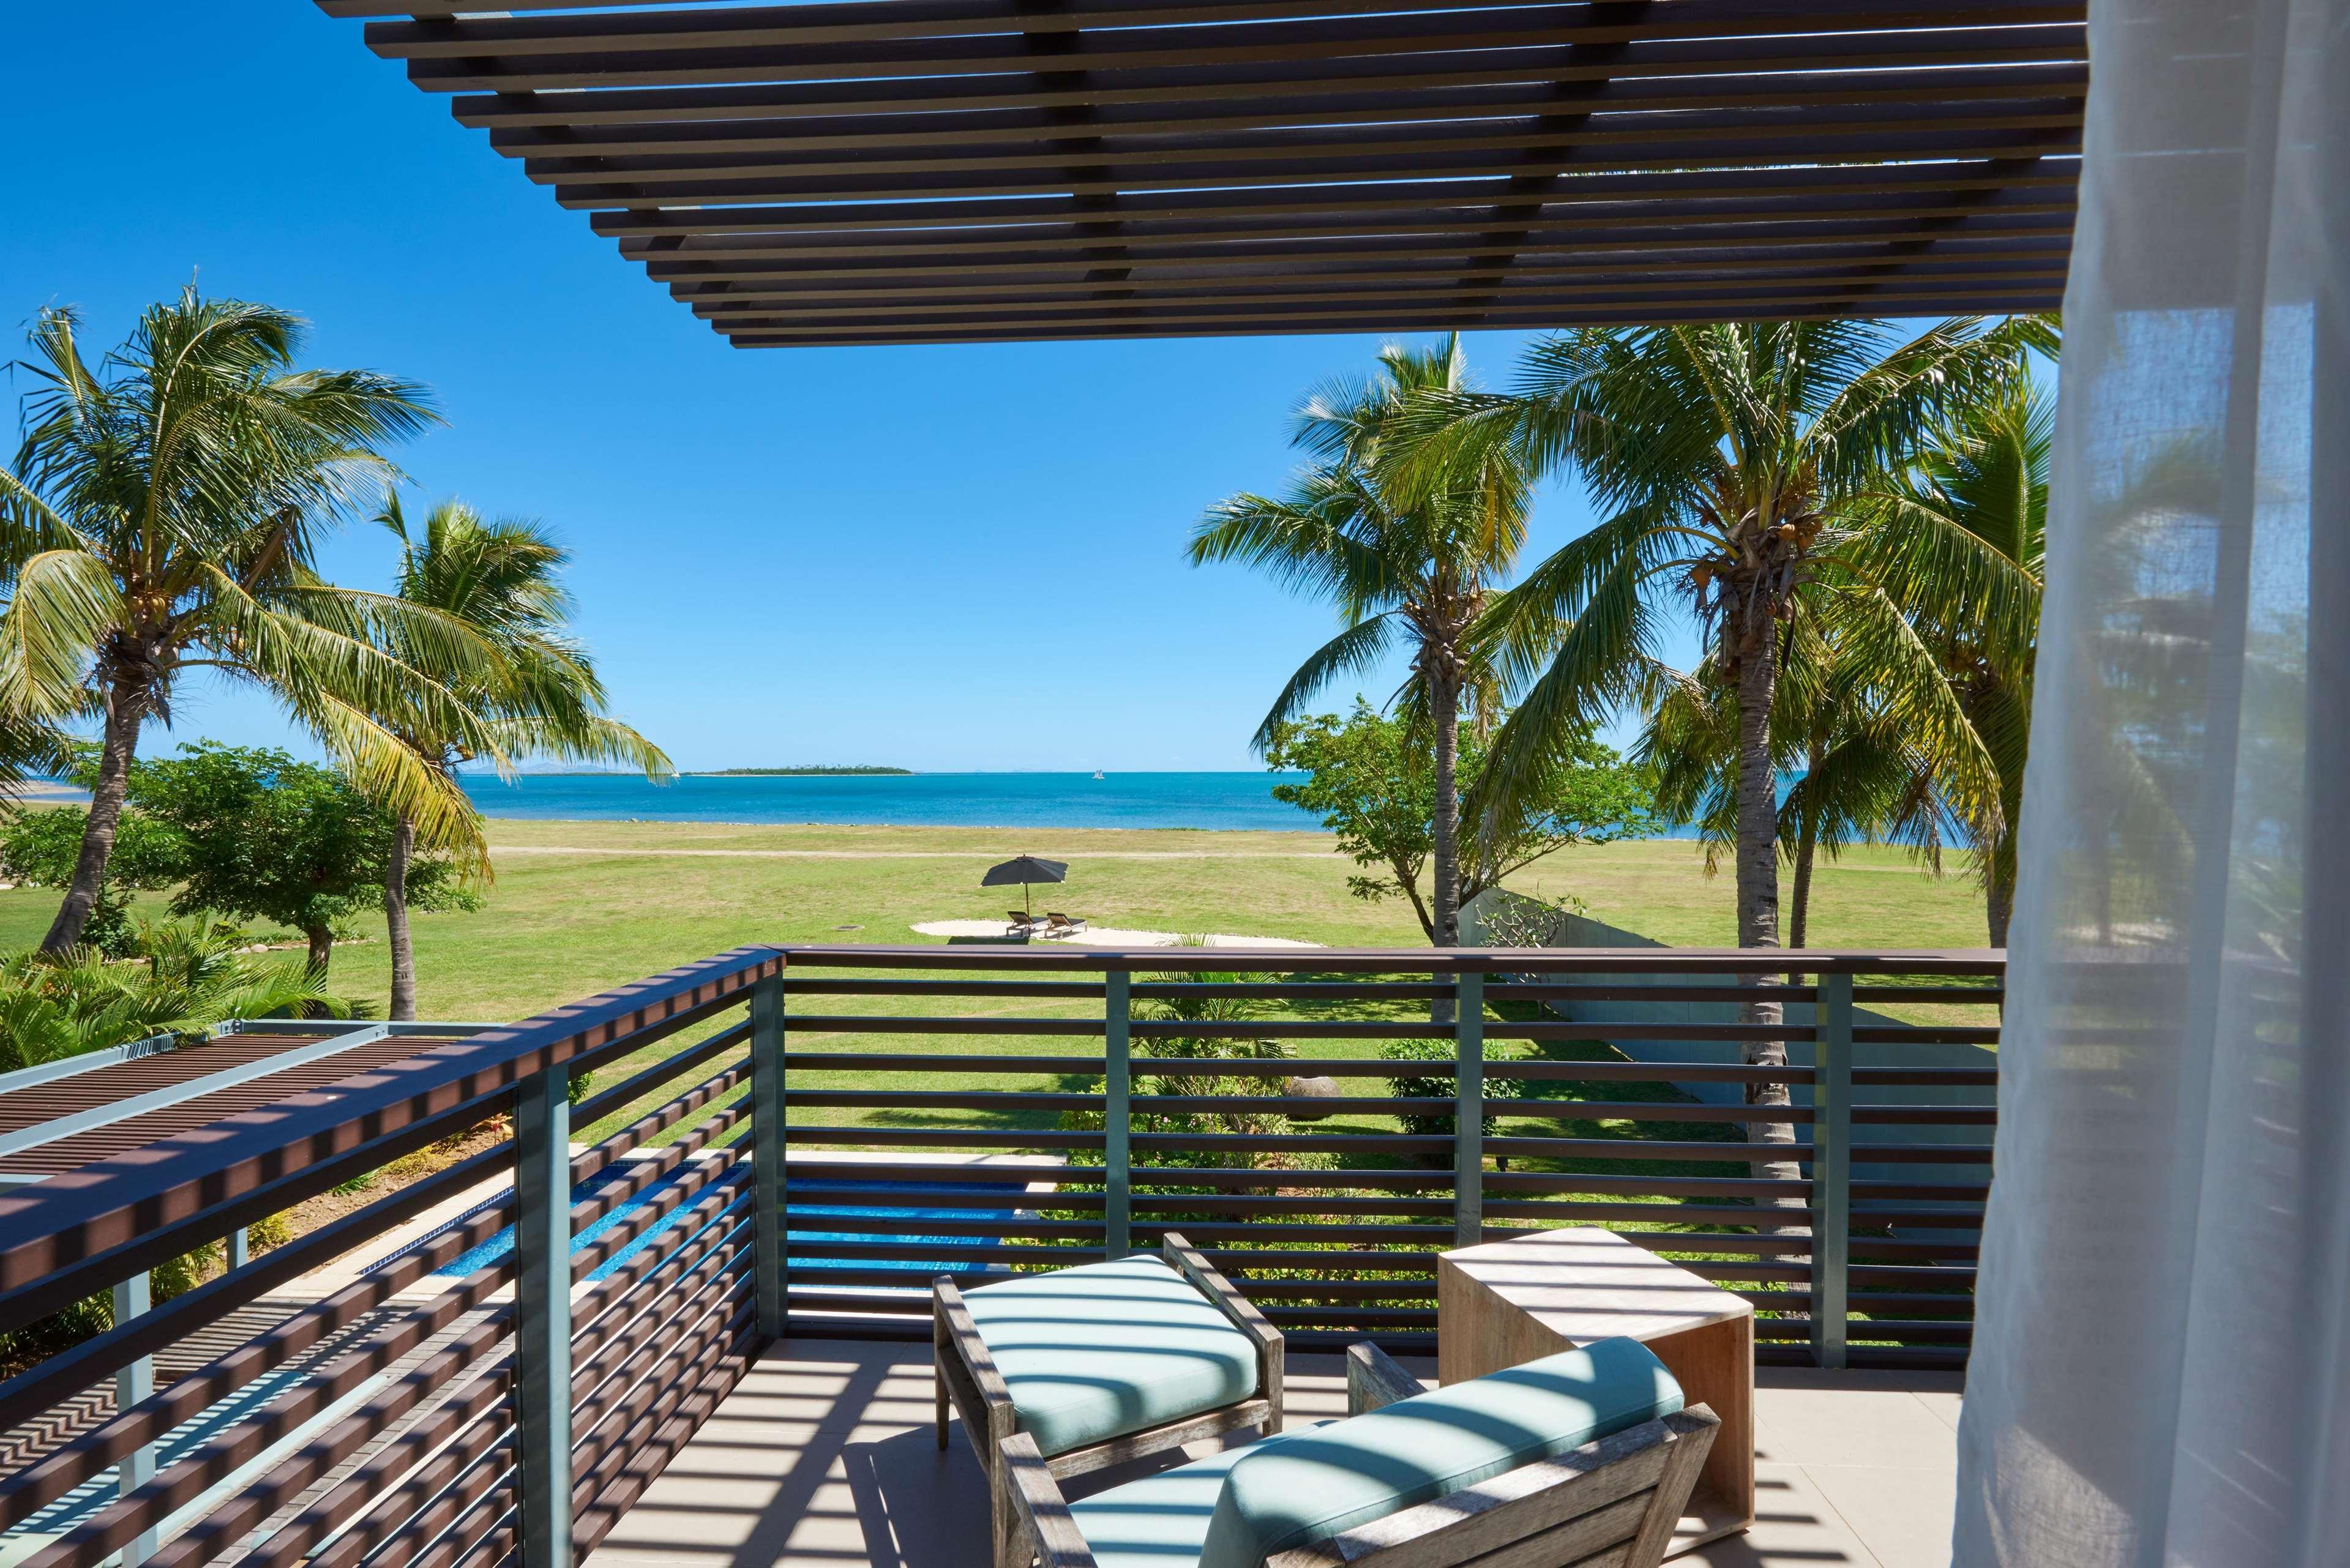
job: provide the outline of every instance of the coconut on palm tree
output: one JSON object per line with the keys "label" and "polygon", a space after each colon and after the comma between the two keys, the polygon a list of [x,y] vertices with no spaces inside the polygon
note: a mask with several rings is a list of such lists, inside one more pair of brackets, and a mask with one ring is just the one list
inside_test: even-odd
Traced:
{"label": "coconut on palm tree", "polygon": [[[1480,451],[1511,451],[1536,472],[1572,468],[1605,519],[1544,561],[1489,609],[1477,640],[1523,697],[1500,735],[1472,811],[1505,810],[1562,733],[1609,707],[1653,708],[1672,682],[1659,653],[1667,619],[1692,610],[1706,628],[1721,678],[1734,695],[1737,921],[1741,947],[1781,946],[1777,778],[1771,733],[1784,626],[1802,590],[1842,542],[1841,514],[1861,495],[1877,491],[1962,409],[2002,397],[2021,375],[2024,330],[1961,317],[1905,340],[1886,322],[1854,320],[1577,329],[1535,344],[1511,394],[1424,400],[1421,417],[1440,422],[1421,437],[1434,472]],[[1975,816],[1998,811],[1988,760],[1968,756],[1967,724],[1888,603],[1851,628],[1864,659],[1889,671],[1898,662],[1901,718],[1955,763],[1948,785]],[[1784,1064],[1781,1004],[1758,999],[1745,1003],[1753,1064]],[[1792,1143],[1791,1127],[1761,1121],[1750,1128],[1761,1141]],[[1783,1085],[1752,1085],[1754,1104],[1785,1104]]]}
{"label": "coconut on palm tree", "polygon": [[[607,694],[588,655],[569,629],[573,600],[559,578],[570,555],[535,521],[485,518],[453,499],[435,505],[412,533],[396,493],[379,517],[401,546],[394,589],[400,601],[466,629],[458,661],[444,663],[445,639],[413,645],[396,625],[387,649],[402,661],[430,670],[510,756],[535,755],[623,763],[662,780],[674,772],[666,754],[631,728],[607,715]],[[403,805],[392,804],[397,825],[384,897],[392,961],[390,1017],[400,1022],[415,1016],[415,970],[406,892],[409,868],[419,845],[486,863],[476,815],[442,818],[429,832]],[[423,766],[453,787],[454,769],[476,755],[468,732],[433,724],[430,714],[412,710],[385,715],[384,722]]]}
{"label": "coconut on palm tree", "polygon": [[71,311],[44,311],[33,328],[25,436],[12,468],[0,472],[0,711],[30,722],[93,715],[103,723],[92,801],[73,877],[42,948],[54,954],[76,944],[100,891],[141,729],[150,719],[170,720],[176,686],[190,669],[211,668],[270,692],[370,792],[438,830],[467,809],[463,794],[418,760],[378,715],[419,715],[494,743],[447,691],[381,648],[381,632],[396,626],[406,641],[453,659],[465,634],[397,601],[326,586],[313,568],[320,535],[380,496],[391,472],[380,449],[432,419],[421,388],[371,372],[296,369],[303,327],[294,316],[262,305],[201,298],[192,288],[144,312],[127,342],[95,366],[84,358]]}
{"label": "coconut on palm tree", "polygon": [[1489,682],[1469,637],[1523,545],[1530,493],[1528,472],[1516,451],[1497,447],[1468,452],[1444,464],[1413,463],[1408,443],[1412,408],[1423,396],[1456,397],[1467,393],[1465,356],[1456,334],[1436,351],[1386,348],[1374,380],[1331,389],[1310,399],[1298,418],[1295,442],[1315,456],[1282,496],[1240,493],[1214,506],[1198,526],[1189,550],[1193,564],[1236,559],[1260,566],[1286,586],[1332,600],[1344,628],[1301,664],[1276,700],[1254,738],[1260,749],[1333,680],[1367,670],[1399,644],[1409,648],[1411,678],[1401,695],[1408,711],[1428,723],[1433,752],[1435,789],[1430,847],[1433,941],[1440,947],[1457,943],[1459,903],[1459,722],[1464,703],[1490,705]]}

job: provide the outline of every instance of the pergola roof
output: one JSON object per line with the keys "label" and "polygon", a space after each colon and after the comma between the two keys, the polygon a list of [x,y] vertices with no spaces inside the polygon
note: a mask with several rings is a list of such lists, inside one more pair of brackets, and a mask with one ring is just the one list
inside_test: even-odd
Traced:
{"label": "pergola roof", "polygon": [[317,0],[330,16],[372,17],[366,41],[452,109],[739,347],[1478,327],[2043,309],[2060,301],[2073,223],[2086,57],[2085,0],[1639,0],[1462,5],[1459,0],[847,0],[681,6],[655,0]]}

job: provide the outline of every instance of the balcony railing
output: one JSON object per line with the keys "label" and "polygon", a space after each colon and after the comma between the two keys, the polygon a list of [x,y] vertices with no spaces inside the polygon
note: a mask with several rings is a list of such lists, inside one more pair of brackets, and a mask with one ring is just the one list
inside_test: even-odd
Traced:
{"label": "balcony railing", "polygon": [[[207,1243],[411,1157],[512,1122],[506,1137],[0,1382],[14,1468],[0,1482],[0,1524],[41,1537],[34,1568],[124,1562],[557,1566],[596,1545],[777,1335],[927,1336],[929,1277],[985,1278],[1119,1254],[1180,1227],[1301,1345],[1431,1345],[1438,1251],[1558,1223],[1614,1226],[1755,1302],[1762,1355],[1835,1366],[1962,1360],[1990,1147],[2001,954],[1627,950],[1106,950],[1058,946],[742,949],[508,1028],[493,1029],[0,1197],[0,1326],[16,1331]],[[149,1392],[144,1379],[159,1351],[197,1344],[208,1353]],[[1378,1053],[1395,1041],[1436,1042],[1433,1059],[1399,1063]],[[1785,1041],[1789,1065],[1745,1065],[1756,1039]],[[1252,1043],[1246,1058],[1169,1055],[1224,1041]],[[1783,1006],[1783,1023],[1742,1022],[1740,1002]],[[1451,1092],[1395,1097],[1392,1078],[1423,1079]],[[1786,1128],[1794,1143],[1750,1143],[1754,1127]],[[1337,1098],[1287,1080],[1336,1079]]]}

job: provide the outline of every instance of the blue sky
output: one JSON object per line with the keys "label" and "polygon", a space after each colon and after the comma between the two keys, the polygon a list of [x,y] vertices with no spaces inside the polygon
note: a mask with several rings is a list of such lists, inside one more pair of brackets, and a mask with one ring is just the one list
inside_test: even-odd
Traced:
{"label": "blue sky", "polygon": [[[100,5],[10,8],[0,61],[0,145],[10,149],[11,230],[0,249],[0,324],[13,342],[43,305],[79,306],[91,342],[117,341],[139,307],[196,276],[206,291],[284,305],[315,323],[310,362],[396,371],[432,385],[450,424],[398,453],[418,500],[456,493],[485,510],[544,517],[575,547],[583,629],[626,716],[691,767],[869,761],[927,769],[1249,768],[1246,738],[1287,672],[1335,628],[1326,608],[1295,601],[1238,567],[1191,570],[1179,554],[1193,519],[1225,493],[1277,486],[1292,466],[1286,415],[1311,385],[1370,368],[1379,338],[1339,337],[912,348],[734,351],[447,111],[363,47],[359,23],[330,21],[299,0],[115,0]],[[192,686],[172,737],[301,744],[264,702],[238,691]],[[329,575],[356,586],[381,586],[391,564],[389,536],[360,528],[330,546]],[[1589,524],[1580,496],[1555,486],[1543,497],[1528,561]],[[1522,336],[1474,337],[1471,361],[1501,381]]]}

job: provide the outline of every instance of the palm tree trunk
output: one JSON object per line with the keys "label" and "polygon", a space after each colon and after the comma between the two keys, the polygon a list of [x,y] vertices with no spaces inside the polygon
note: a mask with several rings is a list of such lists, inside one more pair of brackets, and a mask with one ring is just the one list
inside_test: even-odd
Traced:
{"label": "palm tree trunk", "polygon": [[391,977],[388,1017],[394,1022],[411,1022],[416,1018],[415,971],[405,888],[405,881],[414,846],[414,824],[404,815],[397,820],[387,871],[384,902],[391,959]]}
{"label": "palm tree trunk", "polygon": [[1807,816],[1799,829],[1799,842],[1793,869],[1788,927],[1788,947],[1799,949],[1807,946],[1808,908],[1815,854],[1815,824]]}
{"label": "palm tree trunk", "polygon": [[314,981],[322,981],[326,979],[331,959],[333,934],[330,928],[315,927],[305,929],[307,950],[306,964],[307,971]]}
{"label": "palm tree trunk", "polygon": [[1459,884],[1457,758],[1459,691],[1450,677],[1440,674],[1430,679],[1430,694],[1434,723],[1434,806],[1431,827],[1431,857],[1433,868],[1433,946],[1458,946]]}
{"label": "palm tree trunk", "polygon": [[[1431,825],[1432,899],[1431,944],[1440,948],[1458,946],[1458,791],[1457,787],[1458,689],[1447,675],[1432,670],[1428,680],[1434,731],[1434,797]],[[1431,1003],[1431,1023],[1440,1025],[1452,1023],[1458,1017],[1453,999],[1440,995]]]}
{"label": "palm tree trunk", "polygon": [[2002,836],[1991,855],[1987,888],[1987,919],[1989,945],[1996,950],[2008,947],[2009,927],[2012,913],[2017,868],[2013,834],[2012,830]]}
{"label": "palm tree trunk", "polygon": [[[1770,624],[1750,639],[1742,635],[1741,611],[1725,617],[1722,636],[1732,640],[1740,702],[1736,865],[1739,946],[1777,949],[1781,946],[1778,877],[1777,794],[1770,744],[1770,721],[1776,683],[1777,639]],[[1755,1160],[1752,1168],[1757,1179],[1794,1182],[1801,1174],[1793,1158],[1794,1128],[1786,1123],[1748,1123],[1749,1141],[1772,1147],[1780,1158]],[[1763,1036],[1747,1041],[1743,1058],[1749,1066],[1784,1067],[1787,1058],[1784,1039]],[[1783,1027],[1783,1008],[1777,1001],[1751,1000],[1742,1004],[1742,1022],[1765,1030]],[[1753,1106],[1786,1106],[1792,1102],[1787,1085],[1778,1083],[1747,1085],[1745,1102]],[[1779,975],[1760,973],[1746,978],[1747,985],[1775,983]],[[1786,1198],[1772,1200],[1783,1206],[1800,1206],[1800,1199]]]}
{"label": "palm tree trunk", "polygon": [[[1794,867],[1788,925],[1788,946],[1800,949],[1807,945],[1808,904],[1812,888],[1819,818],[1816,807],[1804,810],[1799,826],[1797,848]],[[1819,749],[1814,745],[1807,759],[1807,779],[1816,778],[1821,763]]]}
{"label": "palm tree trunk", "polygon": [[118,681],[109,691],[98,773],[77,862],[67,894],[42,944],[43,952],[55,954],[78,942],[100,897],[127,794],[128,780],[145,708],[145,692]]}

